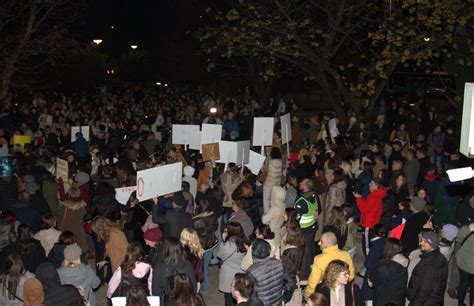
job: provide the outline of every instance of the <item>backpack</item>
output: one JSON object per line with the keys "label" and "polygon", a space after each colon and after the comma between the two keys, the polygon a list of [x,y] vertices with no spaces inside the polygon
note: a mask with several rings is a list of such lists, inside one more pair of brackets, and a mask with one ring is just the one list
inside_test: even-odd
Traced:
{"label": "backpack", "polygon": [[122,278],[119,284],[114,292],[113,291],[112,297],[126,297],[129,289],[132,286],[136,286],[143,287],[147,293],[148,295],[148,280],[150,273],[150,269],[147,274],[140,278],[138,278],[132,275],[128,277],[123,277],[122,275]]}
{"label": "backpack", "polygon": [[168,275],[166,278],[165,282],[163,287],[164,299],[165,304],[169,301],[171,300],[174,287],[174,279],[176,275],[182,271],[183,271],[186,261],[183,261],[183,263],[180,269],[173,268],[173,269],[170,274],[169,269],[169,265],[165,265],[166,267],[166,271]]}
{"label": "backpack", "polygon": [[147,218],[145,222],[141,227],[141,228],[144,233],[149,229],[158,228],[159,226],[159,225],[153,222],[153,217],[151,213],[146,210],[143,206],[139,205],[137,205],[145,211],[148,217]]}

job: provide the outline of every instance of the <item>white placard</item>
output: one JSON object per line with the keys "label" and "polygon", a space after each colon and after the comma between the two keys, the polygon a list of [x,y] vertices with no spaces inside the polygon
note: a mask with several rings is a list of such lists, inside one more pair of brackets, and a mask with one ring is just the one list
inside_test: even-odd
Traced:
{"label": "white placard", "polygon": [[140,171],[137,172],[137,197],[139,201],[144,201],[152,198],[156,196],[161,196],[181,190],[182,180],[182,162],[160,166]]}
{"label": "white placard", "polygon": [[200,146],[200,129],[199,125],[187,125],[173,124],[172,129],[172,144],[178,144],[186,146],[192,144],[195,146]]}
{"label": "white placard", "polygon": [[249,153],[249,160],[248,164],[244,165],[255,175],[258,175],[265,161],[266,157],[254,151],[250,150]]}
{"label": "white placard", "polygon": [[233,162],[235,163],[237,160],[237,142],[225,141],[219,141],[219,143],[220,159],[215,162],[221,163],[225,163],[225,164]]}
{"label": "white placard", "polygon": [[201,144],[215,143],[220,141],[222,136],[222,125],[216,124],[202,124],[201,137]]}
{"label": "white placard", "polygon": [[74,126],[72,127],[71,128],[71,142],[75,142],[76,140],[76,133],[80,132],[81,134],[82,132],[83,138],[87,141],[91,140],[90,139],[90,130],[89,126]]}
{"label": "white placard", "polygon": [[473,120],[474,116],[474,108],[473,104],[474,96],[474,83],[465,83],[464,99],[463,104],[462,121],[461,128],[460,143],[459,152],[468,157],[472,158],[474,154],[474,124]]}
{"label": "white placard", "polygon": [[244,165],[249,163],[250,139],[245,141],[241,141],[237,142],[237,149],[236,164],[243,166]]}
{"label": "white placard", "polygon": [[271,146],[273,139],[274,117],[260,117],[258,118],[254,118],[253,135],[253,146]]}
{"label": "white placard", "polygon": [[126,205],[132,193],[137,190],[137,187],[135,186],[130,186],[128,187],[116,188],[115,191],[116,191],[116,195],[115,198],[120,204],[125,205]]}
{"label": "white placard", "polygon": [[291,118],[290,113],[288,113],[280,117],[281,125],[282,144],[288,144],[292,139],[291,122]]}
{"label": "white placard", "polygon": [[189,144],[189,149],[194,150],[201,150],[201,131],[199,131],[196,136],[196,142],[193,142]]}
{"label": "white placard", "polygon": [[328,128],[331,139],[334,143],[334,139],[339,135],[339,132],[337,126],[336,118],[333,118],[329,120],[328,124]]}

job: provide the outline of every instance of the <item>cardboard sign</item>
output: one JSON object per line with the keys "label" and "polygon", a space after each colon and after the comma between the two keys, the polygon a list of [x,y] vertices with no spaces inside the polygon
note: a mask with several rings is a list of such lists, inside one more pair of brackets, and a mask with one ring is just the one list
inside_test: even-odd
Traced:
{"label": "cardboard sign", "polygon": [[209,161],[213,159],[215,160],[219,160],[220,158],[220,156],[219,143],[212,143],[208,144],[203,144],[202,147],[202,153],[203,161]]}
{"label": "cardboard sign", "polygon": [[459,151],[464,155],[470,158],[474,157],[474,121],[471,120],[474,118],[474,106],[473,102],[474,98],[474,83],[466,83],[465,86],[463,106],[462,119],[461,130]]}
{"label": "cardboard sign", "polygon": [[56,160],[56,178],[62,178],[64,182],[68,182],[68,174],[69,176],[68,169],[68,162],[65,160],[58,158]]}
{"label": "cardboard sign", "polygon": [[200,129],[199,125],[187,125],[173,124],[172,129],[172,144],[180,144],[185,145],[185,150],[187,145],[194,144],[200,144]]}
{"label": "cardboard sign", "polygon": [[288,144],[292,139],[291,122],[291,118],[290,113],[288,113],[280,117],[281,125],[282,144]]}
{"label": "cardboard sign", "polygon": [[254,118],[253,135],[253,146],[271,146],[273,139],[274,117],[261,117],[259,118]]}
{"label": "cardboard sign", "polygon": [[22,151],[24,150],[24,146],[25,144],[29,144],[31,143],[33,139],[31,136],[19,135],[14,135],[13,142],[15,146],[19,145]]}
{"label": "cardboard sign", "polygon": [[181,161],[177,163],[160,166],[140,171],[137,172],[137,197],[139,201],[144,201],[152,198],[156,196],[160,196],[172,193],[181,190],[182,178],[182,171],[183,165]]}
{"label": "cardboard sign", "polygon": [[260,171],[264,164],[266,157],[254,151],[250,150],[249,155],[249,160],[248,164],[244,165],[255,175],[258,175]]}
{"label": "cardboard sign", "polygon": [[202,124],[201,137],[201,144],[206,144],[219,142],[221,140],[222,132],[222,125],[216,124]]}
{"label": "cardboard sign", "polygon": [[126,205],[132,193],[137,190],[137,187],[135,186],[130,186],[128,187],[117,188],[115,189],[116,193],[116,197],[115,197],[118,202],[123,205]]}
{"label": "cardboard sign", "polygon": [[91,140],[90,139],[90,130],[89,126],[74,126],[72,127],[71,128],[71,142],[75,142],[76,140],[76,133],[80,132],[81,134],[82,132],[83,138],[87,141]]}

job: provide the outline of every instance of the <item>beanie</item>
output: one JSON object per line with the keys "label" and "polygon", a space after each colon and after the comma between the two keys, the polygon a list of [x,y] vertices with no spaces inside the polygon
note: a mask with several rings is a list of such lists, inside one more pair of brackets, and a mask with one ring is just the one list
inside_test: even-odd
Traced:
{"label": "beanie", "polygon": [[417,196],[414,196],[411,201],[411,204],[413,208],[419,212],[424,210],[426,205],[426,201],[424,199]]}
{"label": "beanie", "polygon": [[153,228],[146,230],[146,232],[144,234],[144,239],[147,240],[158,243],[160,242],[162,238],[162,234],[160,229],[158,228]]}
{"label": "beanie", "polygon": [[422,238],[426,240],[433,248],[434,249],[438,248],[439,242],[439,236],[437,233],[433,232],[429,231],[431,232],[425,232],[422,234]]}

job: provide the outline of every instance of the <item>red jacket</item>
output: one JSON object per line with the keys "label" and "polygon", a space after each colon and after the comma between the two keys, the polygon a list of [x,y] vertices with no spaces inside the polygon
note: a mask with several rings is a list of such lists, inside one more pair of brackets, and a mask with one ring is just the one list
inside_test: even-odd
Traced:
{"label": "red jacket", "polygon": [[386,189],[382,188],[377,190],[369,193],[369,195],[364,199],[361,197],[356,199],[356,202],[361,214],[361,218],[360,223],[362,227],[367,228],[372,228],[379,223],[382,211],[382,200],[386,195]]}

